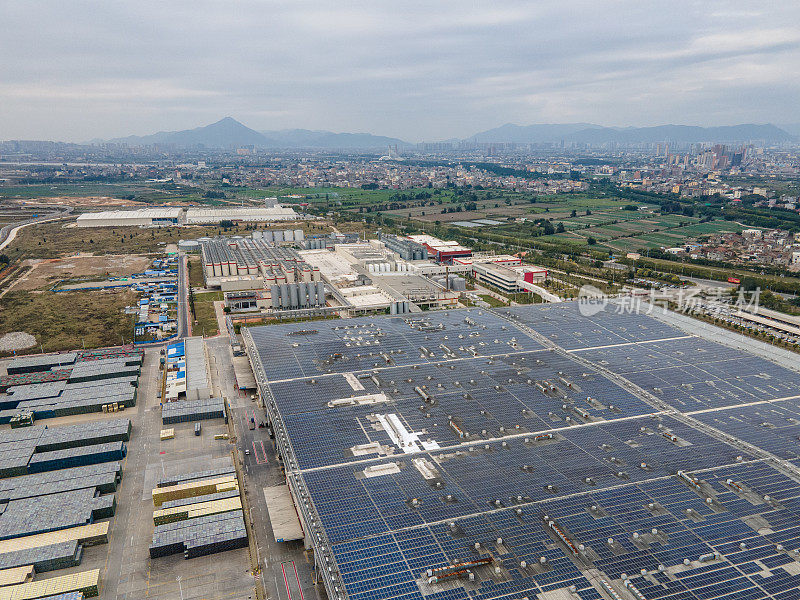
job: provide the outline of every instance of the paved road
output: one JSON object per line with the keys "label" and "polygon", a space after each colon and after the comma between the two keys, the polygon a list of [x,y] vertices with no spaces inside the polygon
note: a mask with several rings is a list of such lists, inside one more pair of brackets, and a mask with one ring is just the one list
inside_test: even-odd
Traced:
{"label": "paved road", "polygon": [[[250,394],[241,394],[236,390],[231,347],[227,336],[206,339],[214,394],[222,393],[229,401],[237,444],[244,464],[245,482],[260,566],[262,570],[261,581],[267,597],[275,600],[301,600],[297,592],[297,583],[294,572],[296,566],[304,600],[312,600],[320,597],[319,589],[312,583],[312,568],[301,542],[275,542],[270,523],[263,488],[285,483],[285,476],[281,465],[277,458],[274,445],[265,429],[257,428],[250,431],[248,424],[250,417],[254,416],[257,422],[266,421],[264,411],[250,398]],[[283,572],[293,560],[291,576],[288,570],[285,582]],[[245,449],[250,449],[250,455],[243,455]],[[286,581],[289,581],[290,593],[287,589]]]}
{"label": "paved road", "polygon": [[25,227],[36,224],[63,219],[70,215],[73,209],[70,206],[57,216],[50,216],[54,213],[49,213],[40,217],[35,218],[13,226],[8,225],[0,229],[0,251],[6,248],[15,238],[18,231]]}
{"label": "paved road", "polygon": [[181,338],[191,335],[189,323],[188,290],[188,257],[183,253],[179,253],[178,268],[178,279],[177,326],[177,336]]}

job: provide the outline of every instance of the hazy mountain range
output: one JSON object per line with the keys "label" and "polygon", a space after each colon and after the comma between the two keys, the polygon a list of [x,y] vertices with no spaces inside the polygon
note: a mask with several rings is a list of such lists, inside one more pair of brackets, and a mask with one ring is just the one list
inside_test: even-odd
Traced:
{"label": "hazy mountain range", "polygon": [[145,136],[131,136],[107,140],[113,143],[126,143],[133,146],[140,146],[158,144],[186,147],[203,146],[209,148],[225,148],[251,146],[267,148],[366,149],[386,148],[390,145],[411,145],[399,139],[363,133],[335,133],[327,131],[314,131],[302,129],[291,129],[260,132],[249,128],[231,117],[227,117],[213,124],[189,130],[165,132],[160,132]]}
{"label": "hazy mountain range", "polygon": [[650,143],[669,142],[685,144],[706,142],[727,143],[744,142],[761,140],[771,143],[795,141],[796,137],[783,129],[770,124],[761,125],[751,124],[704,128],[704,127],[680,125],[666,125],[650,127],[628,127],[624,128],[608,127],[583,123],[574,124],[536,125],[522,126],[509,124],[476,134],[469,139],[479,142],[490,143],[559,143],[563,140],[566,143],[599,144],[612,142],[625,143]]}
{"label": "hazy mountain range", "polygon": [[[666,125],[651,127],[607,127],[585,123],[568,124],[541,124],[524,126],[509,124],[475,134],[465,140],[482,143],[518,143],[522,144],[561,143],[601,144],[610,142],[625,143],[651,143],[668,142],[685,144],[706,142],[735,143],[758,141],[773,143],[797,141],[800,125],[789,125],[790,132],[771,124],[746,124],[709,128],[680,125]],[[414,145],[400,139],[364,133],[339,133],[298,129],[255,131],[229,116],[217,122],[206,126],[181,131],[163,131],[150,135],[118,138],[107,141],[137,146],[159,144],[180,147],[230,148],[248,146],[272,149],[294,149],[367,150],[386,149],[389,145],[408,146]]]}

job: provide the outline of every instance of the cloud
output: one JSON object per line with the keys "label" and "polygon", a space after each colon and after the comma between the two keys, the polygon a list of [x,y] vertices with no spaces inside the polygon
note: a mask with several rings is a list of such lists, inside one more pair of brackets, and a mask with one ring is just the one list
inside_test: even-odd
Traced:
{"label": "cloud", "polygon": [[374,132],[413,140],[461,137],[503,123],[583,121],[611,125],[649,125],[670,122],[710,125],[743,122],[790,122],[800,120],[797,104],[790,99],[799,93],[800,33],[788,24],[800,22],[800,4],[792,0],[773,0],[767,12],[741,0],[676,0],[666,3],[644,0],[588,0],[387,2],[383,0],[326,2],[273,0],[137,2],[31,0],[23,3],[0,2],[0,22],[5,23],[0,41],[0,138],[41,138],[81,140],[199,126],[231,113],[254,129],[307,128]]}

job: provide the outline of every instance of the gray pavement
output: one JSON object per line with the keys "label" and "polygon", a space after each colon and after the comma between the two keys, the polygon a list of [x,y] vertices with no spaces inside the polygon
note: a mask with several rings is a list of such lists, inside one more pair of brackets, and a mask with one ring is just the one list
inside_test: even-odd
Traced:
{"label": "gray pavement", "polygon": [[213,439],[214,434],[226,432],[227,427],[222,420],[204,421],[202,436],[194,436],[194,423],[175,424],[175,440],[160,441],[161,420],[157,392],[159,384],[159,349],[146,350],[136,407],[107,417],[112,418],[125,417],[131,419],[133,428],[126,458],[123,464],[123,479],[117,491],[117,510],[110,529],[109,544],[85,548],[82,564],[77,568],[53,572],[55,576],[96,568],[101,570],[100,600],[242,600],[254,598],[256,580],[250,570],[248,549],[241,549],[187,560],[181,555],[150,559],[149,548],[153,531],[151,490],[164,474],[202,470],[209,460],[230,455],[233,446],[227,441]]}
{"label": "gray pavement", "polygon": [[[270,523],[263,487],[285,484],[285,476],[266,428],[248,429],[249,418],[254,415],[257,423],[266,420],[265,413],[250,396],[236,390],[231,348],[228,336],[206,339],[214,393],[222,393],[229,401],[237,448],[244,467],[246,492],[253,524],[259,564],[262,570],[261,581],[266,597],[281,600],[310,600],[326,596],[322,584],[315,586],[312,580],[313,562],[304,550],[302,542],[275,542]],[[244,455],[244,449],[250,449],[250,455]],[[297,578],[302,591],[298,590]],[[297,579],[294,572],[296,566]]]}

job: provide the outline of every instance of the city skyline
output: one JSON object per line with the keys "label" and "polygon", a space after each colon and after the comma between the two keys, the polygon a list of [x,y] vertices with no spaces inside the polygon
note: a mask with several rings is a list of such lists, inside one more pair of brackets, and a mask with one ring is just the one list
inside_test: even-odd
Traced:
{"label": "city skyline", "polygon": [[605,126],[647,126],[671,123],[718,127],[738,123],[798,123],[795,102],[800,86],[791,76],[800,62],[800,32],[784,25],[800,18],[800,8],[789,2],[775,2],[768,12],[739,2],[673,3],[668,9],[625,1],[610,6],[586,2],[477,4],[340,4],[334,9],[325,5],[246,2],[224,10],[212,4],[114,5],[83,3],[66,7],[48,1],[24,6],[4,3],[0,15],[8,26],[2,41],[0,139],[50,139],[76,142],[191,128],[231,114],[258,131],[296,128],[373,133],[414,142],[460,138],[507,123],[593,123]]}

